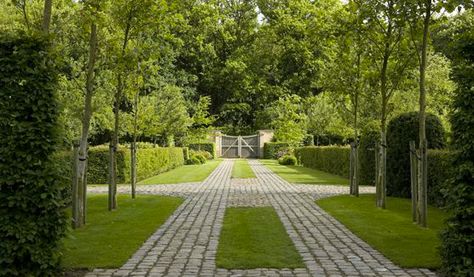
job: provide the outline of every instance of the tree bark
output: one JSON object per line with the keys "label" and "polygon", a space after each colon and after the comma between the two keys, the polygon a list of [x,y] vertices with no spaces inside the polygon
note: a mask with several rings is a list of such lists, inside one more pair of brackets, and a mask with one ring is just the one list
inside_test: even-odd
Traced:
{"label": "tree bark", "polygon": [[49,29],[51,20],[52,10],[52,0],[45,0],[44,5],[43,17],[42,24],[42,28],[43,32],[48,33],[49,33]]}
{"label": "tree bark", "polygon": [[410,149],[410,162],[411,184],[411,191],[412,213],[412,221],[417,223],[418,219],[418,184],[418,157],[417,155],[415,141],[410,141],[409,145]]}
{"label": "tree bark", "polygon": [[[117,85],[114,104],[114,133],[112,139],[112,148],[111,159],[113,159],[113,165],[110,169],[110,173],[109,196],[109,209],[113,210],[117,208],[117,200],[116,198],[117,188],[116,179],[117,181],[116,165],[116,161],[117,153],[119,145],[119,137],[120,117],[119,119],[120,111],[120,105],[122,100],[123,88],[122,70],[119,66],[119,71],[117,75]],[[129,38],[130,24],[128,21],[125,31],[121,52],[121,58],[124,57]],[[131,20],[131,15],[129,15],[129,21]]]}
{"label": "tree bark", "polygon": [[92,101],[94,80],[95,78],[94,71],[97,53],[97,28],[95,23],[91,23],[91,31],[89,45],[89,59],[87,67],[86,80],[86,91],[84,105],[84,111],[82,121],[82,129],[81,138],[79,144],[78,156],[76,172],[77,180],[77,189],[74,196],[77,202],[77,209],[76,213],[77,217],[73,218],[73,226],[76,228],[80,227],[85,224],[85,203],[84,199],[86,199],[86,178],[88,137],[91,117],[92,115]]}
{"label": "tree bark", "polygon": [[132,199],[135,199],[136,195],[137,169],[136,170],[137,156],[137,148],[136,144],[137,140],[138,122],[138,105],[139,91],[137,91],[134,97],[134,113],[133,134],[133,139],[131,147],[131,183]]}
{"label": "tree bark", "polygon": [[421,50],[420,75],[420,82],[419,86],[420,90],[419,105],[420,105],[419,120],[419,148],[420,152],[419,175],[419,194],[420,216],[420,220],[419,224],[426,228],[427,206],[427,147],[426,128],[425,124],[426,120],[426,96],[425,79],[427,63],[427,48],[429,31],[429,27],[431,15],[431,0],[425,0],[425,13],[423,25],[423,38]]}

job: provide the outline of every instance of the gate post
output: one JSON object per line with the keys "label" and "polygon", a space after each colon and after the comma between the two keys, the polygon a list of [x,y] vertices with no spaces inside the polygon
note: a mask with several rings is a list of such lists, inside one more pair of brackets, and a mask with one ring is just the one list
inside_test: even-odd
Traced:
{"label": "gate post", "polygon": [[264,158],[264,144],[268,142],[271,142],[273,138],[274,132],[273,130],[259,130],[258,133],[259,148],[258,152],[259,154],[259,158]]}
{"label": "gate post", "polygon": [[242,158],[242,137],[240,136],[238,136],[238,157],[241,158]]}

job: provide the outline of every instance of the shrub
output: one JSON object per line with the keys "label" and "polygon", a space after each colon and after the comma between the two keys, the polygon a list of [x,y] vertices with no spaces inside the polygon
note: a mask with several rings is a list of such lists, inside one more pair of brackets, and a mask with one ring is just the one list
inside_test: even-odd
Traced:
{"label": "shrub", "polygon": [[286,151],[290,145],[289,143],[285,142],[268,142],[264,144],[264,158],[267,159],[277,159],[278,157],[278,152],[282,151],[282,150]]}
{"label": "shrub", "polygon": [[474,93],[474,57],[473,53],[474,45],[474,12],[470,10],[453,19],[447,30],[443,30],[442,35],[443,44],[448,48],[445,54],[453,60],[452,78],[457,82],[456,94],[453,103],[453,113],[451,119],[453,144],[457,152],[454,158],[454,176],[451,180],[447,192],[450,212],[450,216],[447,221],[446,227],[441,236],[441,252],[443,271],[448,276],[472,276],[474,271],[474,210],[473,206],[474,200]]}
{"label": "shrub", "polygon": [[201,151],[205,151],[209,152],[212,156],[212,159],[216,158],[216,147],[215,143],[211,142],[206,142],[202,143],[193,143],[188,145],[188,146],[190,150]]}
{"label": "shrub", "polygon": [[[418,146],[418,128],[419,120],[417,111],[400,115],[389,122],[387,132],[387,142],[388,146],[387,153],[387,194],[392,196],[405,197],[410,197],[411,192],[410,185],[410,171],[409,148],[409,142],[414,140]],[[426,121],[426,132],[429,149],[439,149],[445,147],[445,133],[440,120],[435,116],[431,114],[427,114]]]}
{"label": "shrub", "polygon": [[453,160],[456,152],[444,150],[428,150],[428,190],[427,194],[428,198],[428,203],[435,206],[440,207],[445,207],[447,203],[447,199],[443,192],[447,187],[447,182],[453,175]]}
{"label": "shrub", "polygon": [[[137,154],[137,179],[142,180],[172,169],[184,164],[183,148],[166,148],[156,147],[152,148],[138,149]],[[87,179],[89,184],[104,184],[108,182],[109,150],[109,146],[102,145],[89,148],[88,154],[88,166]],[[122,183],[130,182],[130,169],[131,155],[130,150],[123,146],[118,149],[117,154],[117,182]],[[67,174],[69,184],[72,173],[72,153],[69,151],[64,151],[55,155],[55,163],[60,166],[60,171]]]}
{"label": "shrub", "polygon": [[327,172],[347,178],[349,177],[350,149],[349,147],[335,146],[325,146],[321,147],[303,147],[295,149],[295,155],[298,159],[298,163],[306,167],[316,169]]}
{"label": "shrub", "polygon": [[303,145],[306,146],[314,146],[314,135],[310,134],[308,134],[304,137],[303,141]]}
{"label": "shrub", "polygon": [[201,160],[195,156],[193,156],[185,162],[187,163],[185,164],[192,165],[197,165],[202,164]]}
{"label": "shrub", "polygon": [[53,62],[55,58],[51,55],[49,43],[46,39],[34,36],[4,34],[0,36],[0,239],[0,276],[58,276],[60,241],[65,234],[67,221],[65,209],[68,202],[65,198],[65,192],[52,159],[58,140],[57,124],[58,112],[57,103],[54,95],[57,82],[57,75]]}
{"label": "shrub", "polygon": [[194,154],[196,155],[192,156],[200,161],[200,164],[205,164],[207,160],[206,157],[205,157],[201,154]]}
{"label": "shrub", "polygon": [[213,159],[212,154],[206,151],[201,151],[203,150],[199,151],[191,150],[190,153],[191,156],[200,155],[204,156],[206,160],[211,160]]}
{"label": "shrub", "polygon": [[376,143],[380,138],[380,131],[373,129],[364,130],[361,135],[359,149],[359,162],[358,181],[360,185],[375,185],[375,151]]}
{"label": "shrub", "polygon": [[284,155],[278,159],[279,164],[284,165],[296,165],[297,163],[297,158],[295,156],[291,155]]}

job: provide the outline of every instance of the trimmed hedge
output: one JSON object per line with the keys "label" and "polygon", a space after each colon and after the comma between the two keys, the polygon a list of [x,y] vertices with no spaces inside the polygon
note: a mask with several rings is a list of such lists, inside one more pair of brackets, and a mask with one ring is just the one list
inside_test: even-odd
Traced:
{"label": "trimmed hedge", "polygon": [[58,142],[58,110],[55,94],[57,86],[57,73],[54,63],[54,57],[50,51],[50,43],[46,38],[29,35],[15,35],[4,33],[0,35],[0,241],[0,276],[59,276],[60,243],[66,232],[67,220],[65,209],[69,203],[52,158]]}
{"label": "trimmed hedge", "polygon": [[447,204],[447,200],[445,196],[443,191],[447,188],[447,181],[454,175],[453,168],[453,161],[456,153],[452,151],[444,150],[428,150],[428,203],[435,206],[440,207],[445,207]]}
{"label": "trimmed hedge", "polygon": [[210,153],[211,153],[213,159],[217,158],[216,157],[216,147],[215,143],[211,142],[205,142],[203,143],[192,143],[188,145],[188,147],[190,150],[201,151],[206,151]]}
{"label": "trimmed hedge", "polygon": [[268,143],[264,143],[264,158],[267,159],[275,159],[279,158],[278,156],[278,152],[289,147],[290,145],[289,143],[285,142],[266,142]]}
{"label": "trimmed hedge", "polygon": [[375,151],[376,143],[380,138],[380,132],[376,130],[367,130],[362,133],[360,140],[359,150],[358,154],[359,160],[358,181],[359,185],[366,185],[375,186]]}
{"label": "trimmed hedge", "polygon": [[[182,148],[164,148],[159,147],[153,148],[138,149],[137,154],[137,181],[142,180],[172,169],[184,164],[184,156]],[[109,146],[97,146],[89,148],[88,155],[88,165],[87,180],[89,184],[104,184],[108,182],[109,150]],[[130,182],[130,168],[131,156],[130,149],[120,147],[116,154],[117,156],[117,183],[123,183]],[[71,178],[72,174],[72,155],[70,151],[58,153],[55,156],[56,165],[58,164],[63,175]]]}
{"label": "trimmed hedge", "polygon": [[306,167],[315,169],[331,173],[342,177],[349,178],[350,156],[350,147],[336,146],[324,146],[320,147],[303,147],[295,149],[295,155],[298,159],[298,163]]}
{"label": "trimmed hedge", "polygon": [[[409,198],[411,193],[410,184],[410,165],[409,142],[413,140],[418,146],[419,119],[418,112],[411,112],[397,116],[389,122],[387,130],[387,195],[401,197]],[[426,119],[426,133],[429,149],[440,149],[445,147],[445,132],[441,122],[435,115],[427,114]]]}

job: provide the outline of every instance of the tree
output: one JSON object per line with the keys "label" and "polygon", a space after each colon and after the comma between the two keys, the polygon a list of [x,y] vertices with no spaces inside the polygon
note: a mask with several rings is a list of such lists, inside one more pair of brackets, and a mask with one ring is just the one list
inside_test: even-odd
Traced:
{"label": "tree", "polygon": [[[48,33],[49,31],[52,13],[52,0],[45,0],[44,3],[43,19],[42,24],[42,28],[43,32]],[[28,21],[26,17],[25,16],[25,20],[27,23],[28,25]],[[23,3],[23,7],[26,7],[26,3]],[[26,15],[26,11],[24,11],[25,13]]]}
{"label": "tree", "polygon": [[87,154],[89,130],[92,113],[92,98],[94,93],[95,71],[95,66],[97,58],[98,44],[98,38],[96,20],[96,14],[100,7],[99,5],[90,3],[84,8],[90,12],[90,27],[89,50],[89,56],[87,65],[85,89],[84,108],[82,118],[82,128],[77,157],[75,178],[73,182],[73,227],[78,228],[85,224],[86,202],[87,182],[86,184],[87,164]]}
{"label": "tree", "polygon": [[381,139],[378,150],[379,154],[379,164],[376,186],[376,205],[381,208],[385,208],[386,196],[386,152],[387,146],[386,133],[387,119],[390,112],[389,107],[390,100],[403,81],[407,70],[411,64],[411,58],[409,54],[408,39],[406,35],[406,14],[403,5],[392,0],[382,1],[373,1],[358,1],[361,12],[362,20],[367,23],[364,24],[366,37],[370,43],[368,48],[369,54],[375,66],[375,74],[377,82],[374,85],[379,89],[380,105],[380,111]]}
{"label": "tree", "polygon": [[269,114],[272,119],[271,126],[274,130],[274,137],[277,141],[286,142],[293,146],[298,146],[302,143],[303,139],[307,132],[307,117],[303,110],[304,106],[303,99],[297,95],[289,95],[281,98],[273,103],[269,109]]}

